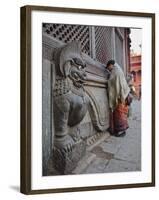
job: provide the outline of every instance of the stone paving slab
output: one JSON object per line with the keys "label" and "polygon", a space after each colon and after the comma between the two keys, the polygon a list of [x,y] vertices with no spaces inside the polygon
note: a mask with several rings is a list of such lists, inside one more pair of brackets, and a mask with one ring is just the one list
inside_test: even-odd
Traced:
{"label": "stone paving slab", "polygon": [[93,145],[88,148],[87,147],[87,152],[85,158],[80,161],[78,167],[74,171],[74,173],[78,174],[99,173],[123,172],[134,171],[140,171],[141,169],[141,123],[140,108],[141,102],[137,101],[134,101],[132,105],[132,115],[129,119],[129,128],[125,137],[118,137],[110,136],[106,135],[99,140]]}
{"label": "stone paving slab", "polygon": [[103,171],[104,172],[106,173],[111,172],[123,172],[134,171],[138,171],[141,169],[138,169],[138,168],[136,164],[137,163],[133,163],[126,161],[114,159],[112,159]]}
{"label": "stone paving slab", "polygon": [[109,161],[109,160],[101,158],[99,158],[97,157],[91,165],[87,167],[87,168],[83,173],[83,174],[92,173],[100,173],[104,172],[104,170],[106,167]]}
{"label": "stone paving slab", "polygon": [[103,151],[105,152],[109,152],[113,154],[116,154],[120,148],[122,144],[122,139],[120,138],[110,136],[112,137],[108,138],[108,140],[106,140],[99,145],[101,148],[102,146]]}
{"label": "stone paving slab", "polygon": [[[125,137],[125,141],[124,143],[116,154],[115,157],[115,158],[119,158],[120,159],[125,160],[136,163],[139,163],[140,166],[141,158],[141,151],[140,142],[138,141],[132,141],[126,138]],[[129,142],[126,142],[127,141]]]}

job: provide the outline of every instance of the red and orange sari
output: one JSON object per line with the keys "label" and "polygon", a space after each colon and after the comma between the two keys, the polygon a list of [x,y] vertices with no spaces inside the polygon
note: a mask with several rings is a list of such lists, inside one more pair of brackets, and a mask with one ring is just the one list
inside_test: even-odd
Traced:
{"label": "red and orange sari", "polygon": [[125,104],[127,103],[119,103],[115,109],[114,111],[110,111],[110,126],[109,128],[111,133],[114,134],[118,134],[116,133],[122,132],[128,129],[129,128],[128,123],[128,109],[129,109],[128,105]]}
{"label": "red and orange sari", "polygon": [[129,99],[129,95],[130,89],[125,78],[125,76],[121,68],[115,65],[110,74],[110,78],[108,80],[108,96],[110,112],[110,125],[109,130],[111,133],[112,134],[118,134],[119,132],[123,132],[129,127],[128,125],[128,121]]}

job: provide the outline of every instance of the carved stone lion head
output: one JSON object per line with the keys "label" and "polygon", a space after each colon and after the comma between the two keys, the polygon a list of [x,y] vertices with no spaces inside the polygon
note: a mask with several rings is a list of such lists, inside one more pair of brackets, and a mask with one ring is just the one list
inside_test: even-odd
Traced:
{"label": "carved stone lion head", "polygon": [[55,61],[56,73],[57,75],[65,78],[69,77],[73,82],[74,85],[78,87],[81,87],[83,84],[86,78],[86,76],[85,69],[86,65],[82,56],[80,45],[78,42],[74,41],[58,49],[55,54]]}

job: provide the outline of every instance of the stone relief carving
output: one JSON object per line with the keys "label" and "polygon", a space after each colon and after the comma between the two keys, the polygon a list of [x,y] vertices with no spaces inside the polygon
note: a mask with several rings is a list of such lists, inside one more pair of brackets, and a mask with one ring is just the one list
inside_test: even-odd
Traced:
{"label": "stone relief carving", "polygon": [[[86,143],[80,137],[78,125],[82,120],[88,110],[89,99],[86,95],[83,85],[86,79],[86,74],[85,69],[86,65],[82,57],[80,48],[79,43],[73,42],[57,50],[54,56],[55,62],[55,72],[56,70],[55,84],[53,90],[53,96],[54,118],[54,123],[55,131],[54,144],[53,157],[55,165],[54,167],[63,174],[67,173],[73,169],[76,165],[78,160],[81,158],[85,151],[86,147]],[[73,132],[69,132],[69,127],[75,127]]]}
{"label": "stone relief carving", "polygon": [[100,115],[101,115],[98,102],[97,102],[95,97],[89,89],[86,89],[86,94],[88,95],[89,99],[89,104],[88,109],[91,119],[92,123],[94,127],[97,131],[102,132],[106,131],[107,127],[107,126],[106,122],[102,120]]}
{"label": "stone relief carving", "polygon": [[[53,89],[53,97],[54,123],[55,133],[54,137],[53,158],[54,167],[59,174],[67,174],[71,172],[76,166],[78,162],[85,153],[86,149],[86,140],[82,139],[80,135],[80,127],[79,129],[80,122],[83,120],[88,110],[90,115],[92,123],[95,129],[99,132],[104,132],[107,128],[104,121],[100,117],[100,112],[95,98],[89,90],[84,88],[84,85],[87,78],[85,70],[86,64],[82,56],[80,46],[78,42],[72,42],[57,49],[54,54],[55,78]],[[70,127],[72,129],[70,132]]]}

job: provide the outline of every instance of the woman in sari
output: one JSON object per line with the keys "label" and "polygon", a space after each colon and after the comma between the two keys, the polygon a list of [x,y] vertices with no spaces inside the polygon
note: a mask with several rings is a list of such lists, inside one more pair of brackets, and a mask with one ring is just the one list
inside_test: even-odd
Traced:
{"label": "woman in sari", "polygon": [[126,130],[128,129],[128,114],[129,106],[131,102],[131,99],[129,95],[130,89],[125,78],[124,74],[122,70],[119,66],[115,65],[115,61],[113,60],[109,60],[107,64],[106,68],[109,72],[108,87],[108,97],[110,113],[110,126],[108,130],[110,133],[111,134],[118,137],[123,136],[126,134]]}

